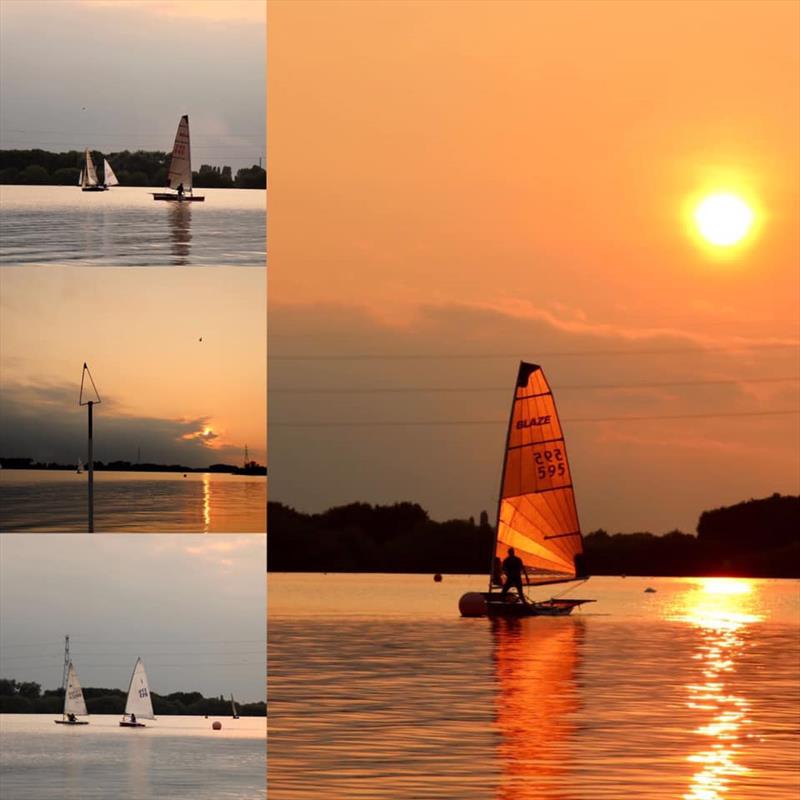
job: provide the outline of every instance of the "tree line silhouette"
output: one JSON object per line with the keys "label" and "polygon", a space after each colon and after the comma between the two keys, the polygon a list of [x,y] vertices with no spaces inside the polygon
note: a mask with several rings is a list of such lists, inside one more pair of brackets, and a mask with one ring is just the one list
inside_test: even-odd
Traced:
{"label": "tree line silhouette", "polygon": [[[30,150],[0,150],[0,184],[67,185],[77,186],[81,169],[85,162],[84,152],[74,150],[58,153],[38,149]],[[132,151],[126,150],[105,155],[97,151],[90,151],[101,178],[103,158],[107,156],[121,186],[137,186],[160,187],[165,185],[171,154],[159,151]],[[258,165],[238,170],[234,176],[230,166],[220,167],[204,164],[197,171],[193,171],[193,185],[198,188],[227,188],[266,189],[266,171]]]}
{"label": "tree line silhouette", "polygon": [[[268,503],[269,542],[268,547],[268,570],[276,572],[351,572],[488,574],[493,553],[494,531],[484,511],[478,519],[433,521],[420,505],[404,502],[386,506],[355,503],[330,509],[320,514],[305,514],[278,502]],[[775,495],[701,513],[695,535],[676,530],[661,536],[647,532],[610,534],[601,528],[584,536],[585,557],[590,575],[717,576],[800,578],[800,497]]]}
{"label": "tree line silhouette", "polygon": [[[18,682],[13,679],[0,679],[0,713],[39,714],[61,714],[64,706],[64,688],[42,691],[41,685],[34,682]],[[151,692],[155,716],[175,715],[231,716],[231,701],[223,696],[208,698],[197,692],[177,692],[162,696]],[[89,714],[122,714],[125,708],[127,693],[118,689],[94,688],[82,688]],[[243,704],[236,703],[239,716],[266,716],[266,702]]]}

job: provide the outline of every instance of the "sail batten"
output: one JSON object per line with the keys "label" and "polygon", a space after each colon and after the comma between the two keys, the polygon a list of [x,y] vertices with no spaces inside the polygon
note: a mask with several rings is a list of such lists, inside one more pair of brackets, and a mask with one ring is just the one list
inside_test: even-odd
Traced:
{"label": "sail batten", "polygon": [[538,365],[521,362],[510,413],[499,500],[497,529],[491,582],[496,585],[500,575],[499,566],[512,546],[524,564],[523,581],[528,585],[571,581],[581,576],[582,570],[578,564],[583,548],[570,468],[568,463],[563,433],[551,390],[542,370]]}

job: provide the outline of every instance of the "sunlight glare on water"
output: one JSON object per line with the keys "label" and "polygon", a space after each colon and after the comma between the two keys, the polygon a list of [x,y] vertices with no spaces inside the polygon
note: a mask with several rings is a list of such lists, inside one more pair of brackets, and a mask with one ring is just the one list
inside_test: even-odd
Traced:
{"label": "sunlight glare on water", "polygon": [[[95,529],[104,532],[128,532],[263,533],[266,529],[266,477],[217,473],[167,473],[102,471],[95,474]],[[68,470],[6,470],[0,471],[0,531],[61,532],[85,531],[87,527],[88,503],[87,475]]]}
{"label": "sunlight glare on water", "polygon": [[429,576],[383,575],[270,575],[269,646],[270,754],[270,799],[353,798],[496,800],[790,800],[796,800],[800,786],[797,734],[800,699],[800,583],[795,581],[595,577],[576,593],[599,601],[570,617],[512,620],[460,619],[456,607],[462,592],[482,586],[485,577],[447,576],[438,584]]}

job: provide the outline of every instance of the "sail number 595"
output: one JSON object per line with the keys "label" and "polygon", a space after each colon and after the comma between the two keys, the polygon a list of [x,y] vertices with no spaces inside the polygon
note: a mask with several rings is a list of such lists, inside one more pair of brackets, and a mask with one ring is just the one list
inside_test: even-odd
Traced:
{"label": "sail number 595", "polygon": [[538,479],[544,479],[548,477],[563,476],[566,474],[566,467],[564,461],[563,452],[561,448],[553,448],[535,452],[534,456],[537,472]]}

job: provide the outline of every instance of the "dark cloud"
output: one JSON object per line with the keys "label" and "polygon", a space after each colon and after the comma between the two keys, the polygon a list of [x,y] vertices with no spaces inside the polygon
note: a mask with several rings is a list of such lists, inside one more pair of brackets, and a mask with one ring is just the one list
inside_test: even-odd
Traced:
{"label": "dark cloud", "polygon": [[[74,463],[80,458],[86,461],[86,408],[79,407],[75,387],[70,384],[17,384],[4,382],[0,388],[0,454],[5,457],[31,457],[38,461],[55,461],[61,463]],[[142,461],[154,463],[178,463],[194,467],[220,462],[237,463],[242,459],[238,448],[210,446],[219,436],[212,431],[206,432],[208,419],[204,417],[185,420],[135,416],[126,413],[114,398],[104,397],[101,404],[94,409],[94,456],[101,461],[125,460],[135,462],[140,451]]]}

